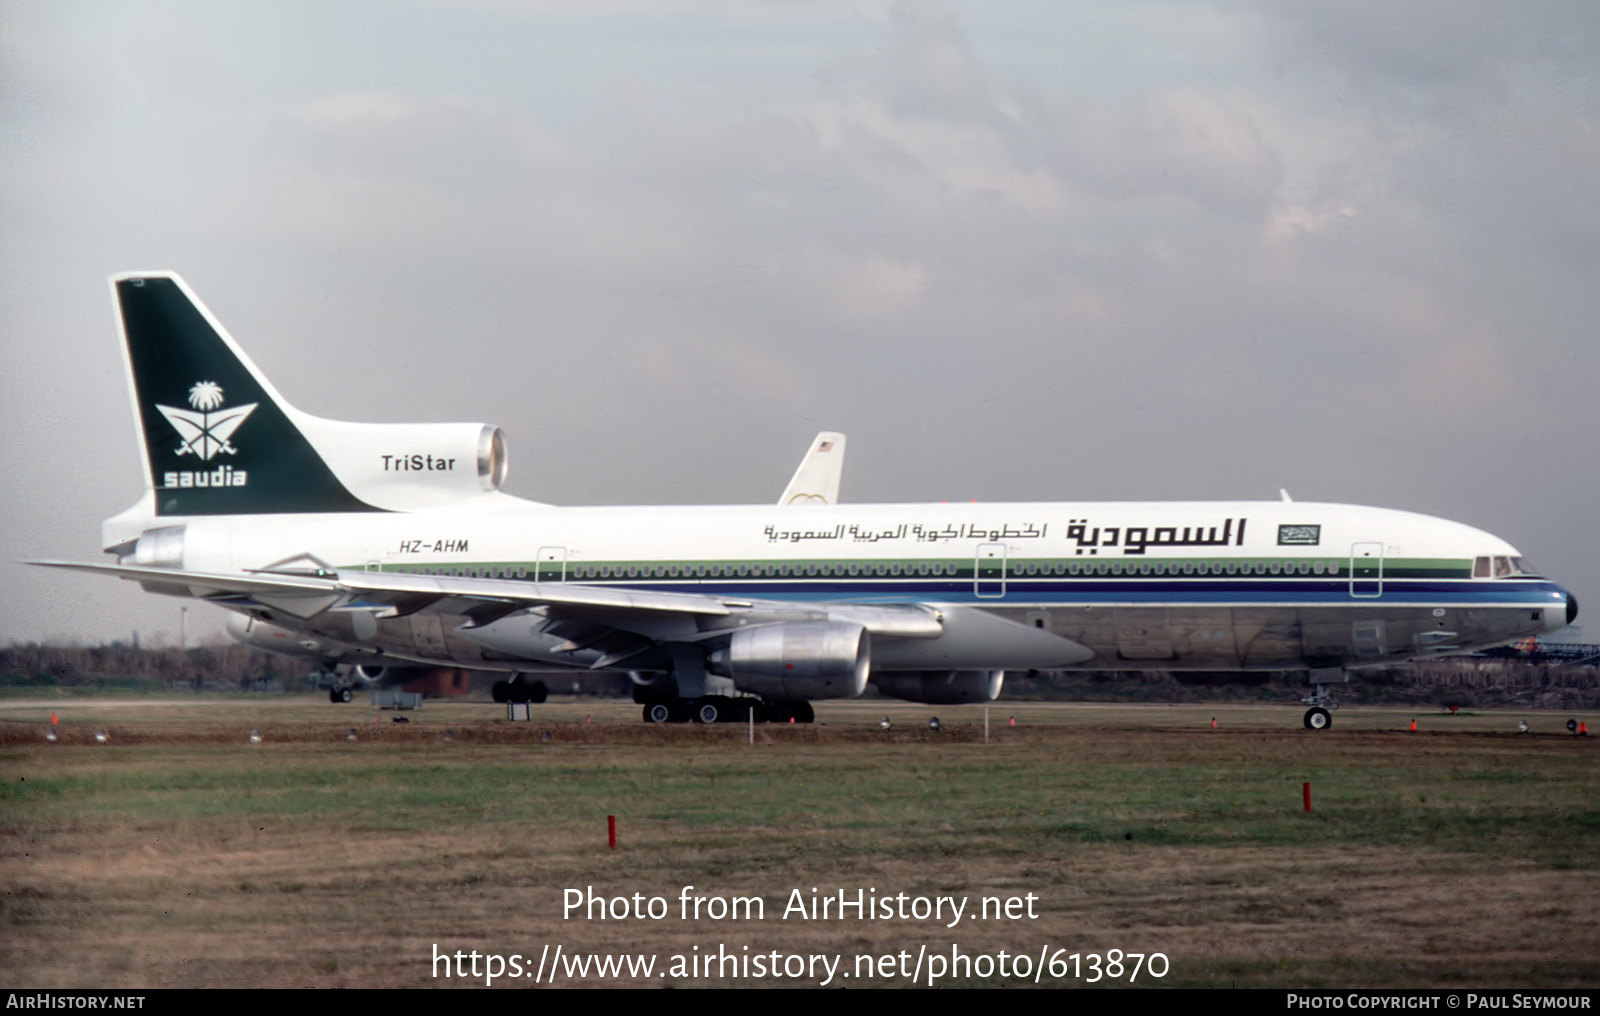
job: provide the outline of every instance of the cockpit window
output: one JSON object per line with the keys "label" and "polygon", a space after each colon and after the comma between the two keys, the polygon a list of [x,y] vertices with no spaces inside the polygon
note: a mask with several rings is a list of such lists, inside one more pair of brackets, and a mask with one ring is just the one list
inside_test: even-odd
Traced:
{"label": "cockpit window", "polygon": [[1480,556],[1475,559],[1473,571],[1474,578],[1487,578],[1492,577],[1497,579],[1519,577],[1539,577],[1539,573],[1525,558],[1513,556]]}

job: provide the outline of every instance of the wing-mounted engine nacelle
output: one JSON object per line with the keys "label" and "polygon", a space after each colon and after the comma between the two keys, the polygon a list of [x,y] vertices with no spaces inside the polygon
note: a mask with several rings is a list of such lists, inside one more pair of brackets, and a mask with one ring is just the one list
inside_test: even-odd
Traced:
{"label": "wing-mounted engine nacelle", "polygon": [[1004,670],[988,671],[916,671],[881,673],[873,676],[873,683],[880,693],[892,697],[925,704],[954,704],[991,702],[998,698],[1003,684]]}
{"label": "wing-mounted engine nacelle", "polygon": [[870,671],[870,636],[862,625],[840,621],[818,621],[774,624],[737,630],[727,646],[711,653],[706,666],[711,673],[732,679],[739,690],[773,699],[802,700],[857,697],[864,691]]}
{"label": "wing-mounted engine nacelle", "polygon": [[510,468],[505,438],[500,428],[480,423],[414,424],[365,424],[311,418],[299,422],[318,450],[342,482],[361,499],[382,509],[415,510],[451,505],[499,491]]}
{"label": "wing-mounted engine nacelle", "polygon": [[380,655],[377,651],[350,645],[328,638],[297,631],[253,617],[229,613],[224,627],[232,637],[243,644],[283,656],[310,660],[328,666],[374,659]]}
{"label": "wing-mounted engine nacelle", "polygon": [[431,669],[426,667],[363,664],[354,668],[353,676],[364,686],[375,688],[384,688],[395,687],[424,676]]}

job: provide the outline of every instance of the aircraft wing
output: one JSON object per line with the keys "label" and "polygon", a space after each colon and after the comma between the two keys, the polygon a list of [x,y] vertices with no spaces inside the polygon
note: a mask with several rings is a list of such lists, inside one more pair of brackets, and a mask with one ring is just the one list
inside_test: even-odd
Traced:
{"label": "aircraft wing", "polygon": [[857,623],[873,634],[901,638],[938,638],[944,627],[939,610],[915,604],[795,603],[701,593],[662,592],[567,583],[531,583],[526,581],[344,570],[307,574],[277,572],[211,573],[150,566],[43,560],[31,564],[117,576],[157,590],[188,595],[235,608],[256,604],[306,620],[328,611],[367,611],[380,618],[432,612],[466,616],[470,627],[485,627],[502,618],[532,608],[544,608],[547,615],[629,631],[661,641],[703,641],[743,624],[804,620],[842,620]]}

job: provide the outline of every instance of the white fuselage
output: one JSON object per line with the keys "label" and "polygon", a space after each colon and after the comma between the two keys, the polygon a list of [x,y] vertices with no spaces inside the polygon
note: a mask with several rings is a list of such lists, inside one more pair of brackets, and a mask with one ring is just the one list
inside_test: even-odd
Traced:
{"label": "white fuselage", "polygon": [[[563,508],[530,504],[500,494],[479,508],[414,512],[146,519],[141,528],[182,527],[180,568],[205,572],[246,572],[307,552],[338,568],[434,576],[694,592],[773,601],[927,604],[948,610],[975,609],[1049,631],[1095,650],[1082,668],[1236,670],[1370,665],[1464,650],[1558,628],[1566,623],[1566,594],[1554,584],[1508,566],[1517,550],[1493,535],[1454,522],[1387,509],[1298,502],[1031,503],[1011,504]],[[511,652],[458,633],[469,621],[386,620],[375,635],[349,630],[343,617],[316,618],[305,630],[380,647],[397,658],[506,669],[593,664],[570,653]],[[889,639],[874,645],[874,671],[929,667],[927,644]],[[974,658],[943,653],[933,665],[1054,667],[1049,660]]]}

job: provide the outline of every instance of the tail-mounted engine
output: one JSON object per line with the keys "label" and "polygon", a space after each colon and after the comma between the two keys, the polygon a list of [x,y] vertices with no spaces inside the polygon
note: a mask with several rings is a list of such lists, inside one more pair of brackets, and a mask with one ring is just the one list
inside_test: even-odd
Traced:
{"label": "tail-mounted engine", "polygon": [[509,459],[502,429],[488,424],[368,424],[314,419],[301,420],[302,428],[342,482],[367,503],[393,510],[417,510],[448,505],[499,490],[508,475]]}

